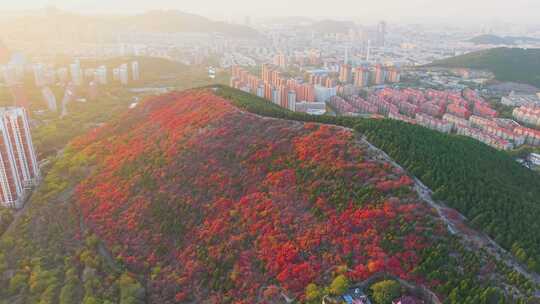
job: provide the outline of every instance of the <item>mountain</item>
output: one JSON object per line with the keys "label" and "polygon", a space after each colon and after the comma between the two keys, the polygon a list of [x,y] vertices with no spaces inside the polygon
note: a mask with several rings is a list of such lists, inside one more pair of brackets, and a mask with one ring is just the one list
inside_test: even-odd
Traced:
{"label": "mountain", "polygon": [[216,22],[197,15],[189,14],[178,11],[151,11],[144,14],[125,18],[120,22],[123,26],[138,31],[161,32],[216,32],[231,36],[242,37],[256,37],[260,34],[255,30],[249,27],[242,25],[230,24],[223,22]]}
{"label": "mountain", "polygon": [[[377,274],[400,279],[413,286],[422,286],[449,303],[491,303],[506,300],[514,303],[531,295],[536,287],[525,277],[476,247],[483,237],[474,233],[451,209],[435,207],[419,182],[363,137],[370,138],[432,185],[448,184],[447,190],[439,189],[437,196],[442,197],[456,188],[455,179],[475,170],[478,180],[462,184],[462,190],[454,195],[459,200],[475,187],[479,194],[470,200],[480,199],[488,185],[505,191],[523,191],[520,204],[509,204],[505,214],[516,214],[539,189],[533,177],[507,156],[473,141],[439,135],[435,132],[389,121],[367,121],[326,116],[316,117],[290,112],[251,95],[225,87],[211,87],[151,97],[124,115],[73,141],[49,171],[42,185],[33,195],[28,206],[0,239],[0,299],[10,303],[224,303],[258,302],[283,303],[287,297],[301,303],[320,303],[323,295],[341,293],[346,282],[361,282]],[[514,236],[520,253],[530,254],[529,244],[537,241],[535,216],[537,210],[532,208],[520,219],[530,229],[521,236]],[[516,181],[506,186],[498,184],[508,182],[504,170],[511,170]],[[434,148],[458,153],[434,154]],[[481,223],[492,216],[492,210],[487,210]],[[453,167],[452,174],[442,172],[444,166]],[[474,163],[464,167],[463,155]],[[495,205],[499,192],[488,197]],[[466,231],[470,239],[460,233],[453,236],[452,231]],[[512,192],[502,198],[504,203],[516,193]],[[482,167],[497,161],[498,167]],[[402,139],[391,139],[398,133]],[[514,297],[509,291],[520,291]]]}
{"label": "mountain", "polygon": [[479,45],[514,45],[524,43],[536,43],[540,42],[540,39],[529,37],[518,37],[508,36],[500,37],[502,36],[492,35],[487,34],[485,35],[480,35],[472,38],[466,41]]}
{"label": "mountain", "polygon": [[466,68],[486,70],[493,72],[497,80],[501,81],[518,82],[533,85],[540,88],[540,49],[503,48],[495,48],[471,53],[434,62],[428,66],[455,68]]}
{"label": "mountain", "polygon": [[245,26],[213,21],[201,16],[184,13],[180,11],[150,11],[143,14],[130,16],[98,15],[83,15],[55,10],[42,12],[38,14],[23,14],[0,19],[0,35],[30,39],[48,41],[50,34],[54,32],[57,38],[69,41],[81,42],[101,40],[113,41],[119,32],[166,33],[183,33],[187,32],[208,33],[219,33],[230,37],[251,38],[257,38],[260,34],[255,30]]}

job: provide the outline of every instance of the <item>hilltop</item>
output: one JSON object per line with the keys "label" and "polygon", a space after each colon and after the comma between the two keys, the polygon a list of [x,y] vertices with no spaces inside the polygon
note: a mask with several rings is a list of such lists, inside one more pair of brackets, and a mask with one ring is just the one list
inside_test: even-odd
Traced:
{"label": "hilltop", "polygon": [[452,68],[467,68],[485,70],[493,72],[497,80],[504,81],[524,83],[540,87],[540,49],[501,48],[496,48],[475,52],[438,61],[436,61],[428,66]]}
{"label": "hilltop", "polygon": [[[449,303],[485,303],[506,297],[509,302],[522,303],[536,288],[521,275],[450,233],[440,213],[425,202],[413,177],[364,139],[363,134],[395,156],[396,148],[382,140],[398,129],[405,138],[418,135],[406,126],[384,126],[386,136],[374,135],[371,123],[358,125],[362,133],[336,124],[351,125],[352,120],[321,117],[319,122],[304,122],[310,117],[289,112],[239,91],[222,87],[184,91],[150,98],[124,115],[74,141],[52,168],[43,185],[32,198],[28,211],[17,219],[10,230],[0,240],[0,271],[8,275],[0,276],[0,298],[33,302],[61,299],[66,303],[93,301],[100,303],[200,303],[283,302],[284,296],[306,303],[319,303],[322,296],[335,290],[334,281],[341,275],[351,282],[359,282],[382,273],[431,290]],[[428,180],[424,167],[412,158],[403,164],[417,164],[414,172]],[[489,154],[492,150],[465,140],[464,144]],[[494,153],[488,160],[495,159],[506,169],[506,158]],[[417,137],[427,141],[433,134],[428,132]],[[431,160],[429,155],[416,152],[419,157]],[[440,175],[431,173],[433,180],[440,180]]]}
{"label": "hilltop", "polygon": [[167,11],[150,11],[143,14],[124,18],[120,22],[127,28],[132,28],[139,31],[160,32],[215,32],[230,36],[237,37],[256,38],[259,34],[257,31],[247,26],[213,21],[207,18],[197,15],[185,13],[180,11],[169,10]]}
{"label": "hilltop", "polygon": [[539,43],[540,39],[529,37],[523,37],[503,36],[491,35],[487,34],[485,35],[480,35],[467,40],[469,42],[480,45],[514,45],[522,43]]}
{"label": "hilltop", "polygon": [[63,39],[78,42],[94,42],[98,39],[114,41],[116,35],[120,32],[159,33],[218,33],[229,37],[250,38],[257,38],[260,34],[255,30],[246,26],[213,21],[204,17],[173,10],[163,11],[150,11],[137,15],[85,15],[56,10],[33,13],[21,13],[0,19],[0,36],[15,37],[40,41],[48,41],[50,33],[54,33]]}

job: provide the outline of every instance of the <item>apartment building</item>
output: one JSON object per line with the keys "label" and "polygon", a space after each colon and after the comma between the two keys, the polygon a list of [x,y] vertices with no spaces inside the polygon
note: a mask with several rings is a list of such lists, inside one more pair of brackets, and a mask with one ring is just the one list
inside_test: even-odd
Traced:
{"label": "apartment building", "polygon": [[40,175],[39,168],[31,137],[27,114],[25,108],[2,108],[0,111],[0,205],[10,208],[21,208],[24,202],[26,191],[37,183]]}

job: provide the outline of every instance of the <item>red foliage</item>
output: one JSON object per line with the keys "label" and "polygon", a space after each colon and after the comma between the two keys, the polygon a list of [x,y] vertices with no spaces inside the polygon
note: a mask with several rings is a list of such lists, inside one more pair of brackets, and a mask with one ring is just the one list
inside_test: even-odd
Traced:
{"label": "red foliage", "polygon": [[[263,291],[273,279],[289,293],[299,296],[310,282],[327,283],[327,271],[341,265],[349,265],[349,278],[359,280],[381,271],[386,271],[407,279],[419,279],[412,276],[411,271],[419,262],[417,251],[430,244],[421,234],[428,224],[425,214],[430,212],[412,192],[396,197],[394,190],[412,186],[412,180],[389,164],[370,156],[357,144],[351,131],[341,128],[315,124],[302,125],[284,120],[264,119],[238,110],[227,101],[207,91],[190,91],[153,98],[131,111],[123,119],[92,132],[89,137],[77,140],[76,147],[95,157],[98,169],[77,188],[78,199],[85,218],[91,227],[115,252],[132,271],[149,273],[152,267],[160,265],[162,270],[149,281],[150,303],[198,302],[224,302],[226,298],[252,302],[271,293]],[[386,252],[382,243],[386,235],[392,235],[391,243],[401,249],[396,253]],[[409,233],[402,233],[401,225],[415,221],[417,229]],[[355,197],[350,189],[372,189],[367,196]]]}

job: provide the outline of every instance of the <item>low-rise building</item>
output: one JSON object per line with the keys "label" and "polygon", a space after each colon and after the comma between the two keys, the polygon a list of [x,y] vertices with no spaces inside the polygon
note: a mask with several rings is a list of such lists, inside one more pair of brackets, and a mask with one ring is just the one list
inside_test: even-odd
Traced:
{"label": "low-rise building", "polygon": [[516,134],[521,135],[525,137],[525,142],[530,145],[536,146],[540,145],[540,131],[538,130],[533,129],[521,126],[515,128],[514,131]]}
{"label": "low-rise building", "polygon": [[540,154],[532,153],[529,155],[529,159],[533,165],[538,166],[540,166]]}
{"label": "low-rise building", "polygon": [[450,133],[452,130],[453,124],[443,120],[437,119],[434,117],[419,113],[417,114],[416,115],[416,120],[418,124],[431,129],[441,132],[446,133]]}
{"label": "low-rise building", "polygon": [[369,102],[358,96],[351,98],[347,99],[348,102],[357,108],[358,108],[361,113],[366,113],[371,114],[378,113],[378,107],[375,105]]}
{"label": "low-rise building", "polygon": [[443,115],[443,120],[448,122],[452,124],[453,129],[456,130],[457,126],[463,126],[470,127],[470,122],[467,120],[448,113]]}
{"label": "low-rise building", "polygon": [[536,126],[540,127],[540,106],[536,107],[537,106],[522,106],[513,110],[513,117],[518,121],[529,125]]}
{"label": "low-rise building", "polygon": [[462,105],[458,103],[453,103],[447,106],[447,113],[466,119],[468,119],[471,115],[470,111],[465,107]]}
{"label": "low-rise building", "polygon": [[403,115],[397,112],[389,112],[388,117],[389,118],[395,120],[403,121],[412,124],[416,124],[417,122],[416,120],[409,117],[405,115]]}
{"label": "low-rise building", "polygon": [[312,102],[296,102],[295,105],[295,111],[309,114],[314,115],[321,115],[326,113],[326,103]]}
{"label": "low-rise building", "polygon": [[501,103],[508,106],[518,107],[523,106],[540,106],[540,97],[537,95],[520,95],[516,94],[512,91],[509,96],[501,98]]}
{"label": "low-rise building", "polygon": [[513,144],[507,140],[488,133],[479,129],[474,128],[461,125],[457,125],[456,128],[457,134],[460,135],[467,136],[482,142],[497,149],[502,150],[508,150],[513,148]]}

